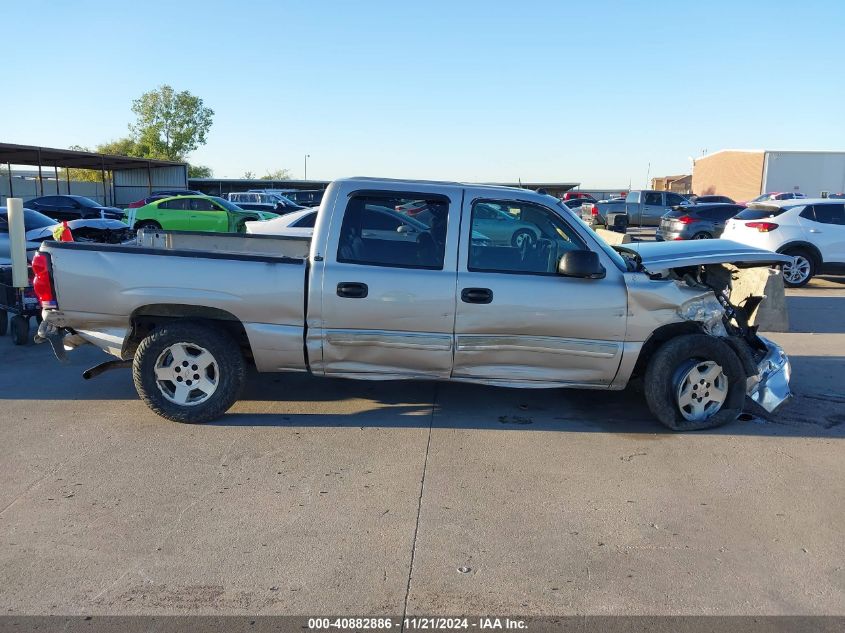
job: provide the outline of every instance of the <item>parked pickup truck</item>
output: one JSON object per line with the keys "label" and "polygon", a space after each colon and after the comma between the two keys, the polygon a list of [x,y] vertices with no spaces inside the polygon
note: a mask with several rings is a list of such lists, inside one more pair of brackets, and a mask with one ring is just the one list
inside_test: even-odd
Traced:
{"label": "parked pickup truck", "polygon": [[[739,308],[727,300],[732,275],[722,264],[768,266],[790,261],[786,256],[721,240],[636,244],[637,250],[609,246],[555,198],[522,189],[465,184],[354,178],[332,182],[325,195],[312,238],[142,231],[137,246],[45,242],[34,262],[36,292],[45,308],[36,341],[49,340],[59,356],[79,345],[91,342],[119,359],[87,371],[86,378],[114,366],[131,366],[137,394],[159,415],[178,422],[203,422],[219,417],[236,402],[247,378],[247,365],[263,372],[308,372],[320,376],[366,379],[430,379],[462,381],[509,387],[623,389],[635,378],[642,382],[649,408],[662,423],[675,430],[700,429],[736,420],[748,397],[771,411],[788,397],[789,362],[779,347],[748,328],[748,319],[760,298],[750,298]],[[397,239],[376,223],[382,214],[370,211],[426,208],[425,221],[414,240]],[[514,228],[511,238],[475,239],[488,229],[490,208],[500,212],[498,223]]]}
{"label": "parked pickup truck", "polygon": [[581,206],[581,217],[589,224],[599,224],[613,226],[614,222],[614,215],[622,215],[627,216],[627,225],[634,226],[659,226],[662,216],[676,206],[690,203],[688,199],[674,192],[643,190],[636,190],[628,193],[624,200],[593,203],[587,203]]}

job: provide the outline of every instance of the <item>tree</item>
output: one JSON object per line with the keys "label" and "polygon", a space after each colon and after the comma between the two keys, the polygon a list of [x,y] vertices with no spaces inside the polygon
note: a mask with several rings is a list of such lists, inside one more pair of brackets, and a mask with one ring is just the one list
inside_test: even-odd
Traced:
{"label": "tree", "polygon": [[130,137],[124,137],[116,140],[101,144],[96,147],[96,152],[104,154],[119,155],[137,157],[146,157],[146,148],[141,145]]}
{"label": "tree", "polygon": [[242,177],[242,178],[247,180],[251,180],[255,178],[254,173],[250,171],[245,171]]}
{"label": "tree", "polygon": [[210,167],[202,165],[193,165],[189,164],[188,171],[189,177],[194,178],[211,178],[213,175],[213,171]]}
{"label": "tree", "polygon": [[262,178],[264,180],[287,180],[291,179],[291,175],[290,170],[286,169],[277,169],[272,171],[268,171]]}
{"label": "tree", "polygon": [[201,145],[206,144],[206,136],[212,124],[213,110],[203,105],[203,100],[187,91],[177,92],[169,85],[163,85],[155,90],[145,93],[133,102],[132,110],[136,117],[135,123],[130,125],[130,129],[134,143],[144,149],[147,157],[179,161],[184,161],[187,155]]}

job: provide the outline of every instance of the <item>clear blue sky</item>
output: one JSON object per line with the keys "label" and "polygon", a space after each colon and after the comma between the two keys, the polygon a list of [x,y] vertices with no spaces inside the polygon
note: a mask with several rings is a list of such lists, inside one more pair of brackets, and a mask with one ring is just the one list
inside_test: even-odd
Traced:
{"label": "clear blue sky", "polygon": [[191,162],[212,166],[216,177],[240,177],[245,171],[287,168],[301,178],[304,154],[309,153],[309,178],[363,175],[491,181],[579,181],[589,187],[643,186],[649,163],[651,176],[689,172],[689,157],[726,148],[845,149],[845,4],[844,0],[660,2],[569,2],[355,1],[197,2],[193,1],[82,2],[3,2],[0,17],[4,27],[5,89],[0,104],[0,141],[51,146],[92,145],[126,135],[132,99],[164,82],[202,97],[216,113],[208,144],[191,155]]}

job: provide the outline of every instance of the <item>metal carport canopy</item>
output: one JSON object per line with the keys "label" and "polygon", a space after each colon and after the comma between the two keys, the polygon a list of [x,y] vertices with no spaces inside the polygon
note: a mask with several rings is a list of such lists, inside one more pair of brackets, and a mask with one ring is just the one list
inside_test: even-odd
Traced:
{"label": "metal carport canopy", "polygon": [[88,169],[112,171],[127,169],[144,169],[150,167],[182,166],[186,163],[171,161],[140,158],[116,155],[110,155],[81,151],[4,143],[0,143],[0,162],[5,163],[22,165]]}

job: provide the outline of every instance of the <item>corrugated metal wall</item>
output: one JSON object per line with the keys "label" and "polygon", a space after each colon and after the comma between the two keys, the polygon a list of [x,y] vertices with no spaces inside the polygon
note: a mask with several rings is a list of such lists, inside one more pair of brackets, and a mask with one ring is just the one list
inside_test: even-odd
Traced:
{"label": "corrugated metal wall", "polygon": [[114,172],[114,183],[115,205],[120,206],[125,206],[134,201],[144,198],[157,189],[171,189],[188,188],[187,165],[177,165],[179,166],[153,167],[149,170],[145,169],[137,169],[119,170]]}
{"label": "corrugated metal wall", "polygon": [[[44,178],[43,185],[44,196],[70,194],[88,197],[103,205],[110,204],[111,196],[108,190],[105,195],[102,182],[71,181],[69,193],[67,182],[60,178],[58,182],[58,191],[55,178]],[[15,197],[22,198],[24,202],[40,196],[38,180],[13,178],[13,192]],[[9,184],[7,175],[4,173],[0,175],[0,206],[5,205],[9,194]]]}

